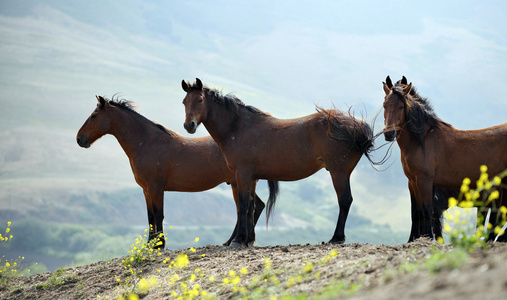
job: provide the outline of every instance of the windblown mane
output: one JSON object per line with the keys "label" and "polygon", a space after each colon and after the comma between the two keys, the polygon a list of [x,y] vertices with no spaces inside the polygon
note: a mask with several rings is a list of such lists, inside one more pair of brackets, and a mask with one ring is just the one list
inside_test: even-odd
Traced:
{"label": "windblown mane", "polygon": [[134,104],[134,102],[125,99],[121,99],[116,95],[114,95],[111,100],[105,97],[103,97],[110,105],[123,109],[127,110],[134,113],[164,132],[172,136],[176,136],[178,134],[177,133],[173,131],[168,129],[162,125],[158,123],[152,121],[145,117],[140,114],[139,115],[138,109]]}
{"label": "windblown mane", "polygon": [[406,107],[405,116],[406,124],[406,128],[411,136],[421,145],[423,149],[425,145],[424,140],[424,125],[427,124],[432,128],[437,128],[443,125],[444,126],[452,127],[453,126],[439,118],[434,111],[432,106],[427,98],[421,97],[413,86],[408,96],[403,94],[403,88],[407,86],[398,82],[393,87],[391,91],[401,97],[405,103]]}
{"label": "windblown mane", "polygon": [[238,98],[232,94],[223,95],[222,93],[216,89],[211,89],[207,87],[202,87],[207,97],[211,100],[222,105],[227,109],[236,113],[237,113],[239,109],[245,109],[248,111],[257,115],[270,115],[252,106],[246,105]]}
{"label": "windblown mane", "polygon": [[332,139],[343,142],[347,142],[353,150],[363,154],[369,159],[369,154],[372,150],[373,146],[373,131],[368,123],[362,121],[354,117],[351,112],[345,113],[341,111],[333,109],[324,109],[318,106],[315,108],[321,116],[321,122],[328,125],[328,136]]}

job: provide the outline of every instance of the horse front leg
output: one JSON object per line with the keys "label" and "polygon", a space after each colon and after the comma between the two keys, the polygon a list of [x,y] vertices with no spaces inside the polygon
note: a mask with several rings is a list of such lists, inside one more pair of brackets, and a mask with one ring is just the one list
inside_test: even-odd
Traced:
{"label": "horse front leg", "polygon": [[[253,181],[250,176],[244,174],[240,174],[236,173],[236,180],[238,187],[238,222],[237,233],[230,245],[232,247],[248,247],[249,243],[255,241],[255,234],[253,226],[253,212],[251,204],[253,201],[252,193],[251,189],[253,185]],[[251,216],[248,216],[250,212]]]}
{"label": "horse front leg", "polygon": [[433,238],[432,222],[433,210],[433,182],[427,178],[417,178],[416,203],[416,209],[417,217],[419,220],[419,233],[421,237]]}
{"label": "horse front leg", "polygon": [[351,192],[349,177],[345,174],[337,174],[335,175],[331,174],[333,182],[334,187],[337,194],[339,207],[339,214],[336,228],[332,238],[328,243],[333,244],[342,244],[345,242],[346,238],[344,231],[346,222],[350,208],[351,204],[353,200]]}
{"label": "horse front leg", "polygon": [[150,225],[148,241],[149,242],[157,238],[157,241],[154,246],[155,249],[164,249],[165,245],[165,238],[163,234],[164,205],[163,200],[163,191],[143,190],[145,196],[147,207],[148,213],[149,227]]}
{"label": "horse front leg", "polygon": [[227,241],[223,243],[223,246],[230,246],[232,241],[236,236],[238,231],[239,213],[239,193],[237,187],[238,186],[234,183],[231,183],[231,188],[233,193],[233,197],[235,202],[236,208],[236,215],[237,215],[235,228],[234,229],[230,237]]}
{"label": "horse front leg", "polygon": [[421,221],[418,214],[417,209],[416,199],[415,192],[415,188],[413,182],[409,181],[409,187],[411,206],[411,230],[408,242],[409,243],[420,237],[420,229],[419,231]]}
{"label": "horse front leg", "polygon": [[[230,237],[227,241],[223,243],[223,246],[230,246],[230,245],[232,241],[236,236],[238,231],[238,219],[239,221],[238,212],[238,198],[239,196],[238,191],[236,185],[231,185],[235,201],[236,207],[237,218],[235,227]],[[255,193],[254,196],[254,207],[251,209],[254,209],[254,222],[253,226],[255,227],[261,214],[265,207],[265,203],[261,200],[259,196]]]}

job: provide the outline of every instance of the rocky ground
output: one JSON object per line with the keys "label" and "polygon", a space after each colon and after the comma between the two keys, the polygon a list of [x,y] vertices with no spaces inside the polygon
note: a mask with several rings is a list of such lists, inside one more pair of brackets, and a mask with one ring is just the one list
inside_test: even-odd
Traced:
{"label": "rocky ground", "polygon": [[[347,298],[354,299],[507,299],[507,244],[491,244],[488,250],[477,250],[471,254],[427,240],[419,240],[412,243],[400,245],[349,244],[343,245],[299,245],[235,249],[219,246],[207,246],[202,248],[173,251],[166,250],[152,259],[126,266],[123,262],[127,257],[30,276],[12,279],[0,287],[0,299],[113,299],[133,293],[144,299],[164,299],[181,296],[188,299],[192,297],[203,298],[213,296],[220,299],[235,298],[249,298],[264,299],[274,296],[280,297],[287,295],[321,299]],[[177,258],[179,253],[185,254]]]}

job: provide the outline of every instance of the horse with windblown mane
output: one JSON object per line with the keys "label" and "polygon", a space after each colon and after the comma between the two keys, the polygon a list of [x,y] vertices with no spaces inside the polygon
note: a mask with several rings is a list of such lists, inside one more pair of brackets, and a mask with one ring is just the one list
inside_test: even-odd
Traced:
{"label": "horse with windblown mane", "polygon": [[[420,96],[412,85],[404,77],[394,85],[388,75],[382,86],[386,96],[383,103],[385,124],[384,136],[387,141],[396,141],[400,148],[403,170],[408,179],[412,208],[412,227],[409,242],[421,236],[432,237],[434,231],[439,229],[432,228],[433,198],[435,188],[446,188],[459,191],[463,178],[470,178],[473,183],[479,179],[479,169],[481,165],[486,165],[490,174],[498,174],[507,168],[507,123],[487,128],[475,130],[459,130],[439,118],[435,113],[428,100]],[[507,205],[507,193],[501,189],[499,200],[495,203],[497,208]],[[494,211],[491,218],[495,222],[498,211]],[[503,235],[499,240],[506,241],[507,235]],[[503,187],[507,182],[507,177],[502,182]]]}
{"label": "horse with windblown mane", "polygon": [[[373,145],[373,135],[370,126],[366,123],[338,110],[326,110],[318,108],[318,113],[294,119],[278,119],[254,107],[246,105],[233,95],[224,95],[216,89],[207,88],[197,77],[194,85],[182,80],[182,87],[186,94],[183,101],[186,115],[184,126],[189,133],[194,133],[198,125],[202,123],[221,149],[229,168],[235,175],[238,186],[239,200],[238,216],[239,220],[238,233],[231,244],[237,246],[250,246],[255,240],[254,221],[252,208],[253,183],[259,179],[282,181],[293,181],[305,178],[324,168],[329,171],[339,202],[339,215],[336,228],[330,243],[343,243],[345,239],[344,227],[352,201],[350,182],[350,176],[363,154],[367,156]],[[268,220],[275,201],[268,200],[266,211]]]}

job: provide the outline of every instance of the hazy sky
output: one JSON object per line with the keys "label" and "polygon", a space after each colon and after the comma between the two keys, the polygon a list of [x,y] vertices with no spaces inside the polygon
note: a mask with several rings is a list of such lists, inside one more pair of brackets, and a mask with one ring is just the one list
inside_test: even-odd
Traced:
{"label": "hazy sky", "polygon": [[[0,78],[1,82],[0,101],[5,105],[1,113],[1,125],[16,114],[19,102],[53,105],[57,103],[64,104],[52,115],[51,122],[56,122],[60,114],[87,116],[89,111],[64,112],[77,104],[79,109],[89,107],[96,94],[111,96],[120,91],[125,98],[137,101],[146,116],[160,121],[171,129],[182,131],[183,109],[180,81],[201,78],[204,83],[234,93],[245,102],[280,117],[295,117],[313,112],[316,103],[329,108],[332,104],[341,109],[356,105],[371,117],[380,109],[383,96],[381,83],[389,74],[395,81],[405,75],[419,90],[420,94],[429,97],[441,117],[460,128],[477,128],[505,122],[507,83],[507,5],[502,1],[438,1],[409,4],[405,1],[355,1],[351,3],[336,1],[257,1],[247,4],[233,4],[228,1],[168,1],[161,4],[145,1],[2,1],[0,5]],[[83,119],[69,118],[74,127]],[[36,117],[42,123],[48,122],[42,117]]]}
{"label": "hazy sky", "polygon": [[[74,138],[76,132],[95,106],[95,95],[111,96],[116,93],[139,104],[141,114],[183,134],[184,107],[181,103],[184,96],[180,83],[182,79],[194,81],[197,76],[206,84],[233,93],[245,102],[281,118],[291,118],[313,113],[315,104],[343,109],[353,105],[356,115],[364,115],[369,122],[379,110],[384,96],[381,83],[389,74],[394,81],[404,75],[417,87],[420,94],[429,98],[441,118],[461,129],[479,128],[507,122],[507,3],[503,1],[254,1],[247,3],[224,1],[0,1],[0,134],[24,126],[30,126],[60,131],[69,137],[68,148],[81,156],[86,151],[76,146]],[[393,157],[396,162],[386,174],[401,176],[396,184],[406,191],[406,180],[402,175],[398,156],[394,152]],[[362,162],[361,180],[373,170],[366,163]],[[381,130],[382,117],[377,120],[376,132]],[[207,135],[201,125],[197,135]],[[121,156],[121,149],[115,145],[117,153]]]}

